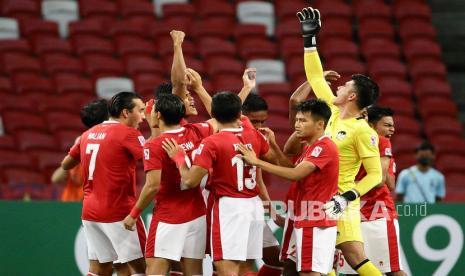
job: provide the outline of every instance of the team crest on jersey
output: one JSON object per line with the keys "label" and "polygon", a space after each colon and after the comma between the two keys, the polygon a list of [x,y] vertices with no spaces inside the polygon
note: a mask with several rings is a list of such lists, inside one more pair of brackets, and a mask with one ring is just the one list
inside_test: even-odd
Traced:
{"label": "team crest on jersey", "polygon": [[345,131],[339,131],[336,136],[336,139],[339,140],[344,140],[347,134]]}
{"label": "team crest on jersey", "polygon": [[138,136],[138,139],[142,147],[145,143],[145,138],[142,136]]}
{"label": "team crest on jersey", "polygon": [[144,158],[145,160],[149,160],[150,158],[150,156],[149,149],[144,149]]}
{"label": "team crest on jersey", "polygon": [[376,146],[377,141],[377,137],[373,135],[370,137],[370,141],[373,146]]}
{"label": "team crest on jersey", "polygon": [[318,146],[316,146],[313,150],[311,154],[311,156],[316,157],[318,157],[322,151],[322,148]]}
{"label": "team crest on jersey", "polygon": [[392,152],[391,148],[386,148],[385,151],[385,155],[388,156],[392,156]]}

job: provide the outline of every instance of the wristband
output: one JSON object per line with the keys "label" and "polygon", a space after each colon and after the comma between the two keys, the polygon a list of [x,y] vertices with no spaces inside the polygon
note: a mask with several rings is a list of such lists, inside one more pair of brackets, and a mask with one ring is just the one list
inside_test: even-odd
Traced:
{"label": "wristband", "polygon": [[343,197],[348,201],[349,201],[349,202],[354,200],[358,197],[358,193],[354,190],[350,190],[346,192],[341,195]]}
{"label": "wristband", "polygon": [[139,217],[143,210],[139,208],[136,206],[134,206],[131,211],[129,215],[133,218],[136,219]]}

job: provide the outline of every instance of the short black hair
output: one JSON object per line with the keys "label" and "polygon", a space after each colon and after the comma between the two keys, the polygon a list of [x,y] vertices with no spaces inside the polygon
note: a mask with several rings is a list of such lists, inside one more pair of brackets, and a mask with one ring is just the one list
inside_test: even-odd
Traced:
{"label": "short black hair", "polygon": [[242,105],[242,112],[245,114],[249,114],[253,112],[264,111],[268,111],[268,106],[266,102],[262,97],[257,94],[253,93],[252,93],[247,96],[247,97]]}
{"label": "short black hair", "polygon": [[109,118],[108,108],[108,104],[107,100],[103,99],[99,99],[91,102],[83,106],[80,111],[80,117],[83,124],[88,128],[90,128],[96,125],[101,123]]}
{"label": "short black hair", "polygon": [[155,100],[159,98],[160,96],[168,94],[172,94],[172,91],[173,87],[171,82],[166,82],[161,84],[155,89],[154,98]]}
{"label": "short black hair", "polygon": [[368,122],[374,125],[378,123],[383,117],[391,116],[391,118],[394,114],[394,111],[390,108],[386,107],[374,106],[369,106],[367,110],[368,118]]}
{"label": "short black hair", "polygon": [[155,104],[155,112],[160,112],[162,119],[166,125],[170,126],[179,124],[182,119],[185,115],[186,110],[184,105],[181,99],[177,96],[173,94],[163,94],[165,95],[160,95],[158,99]]}
{"label": "short black hair", "polygon": [[416,147],[415,152],[416,153],[420,152],[418,151],[429,150],[434,153],[435,151],[435,147],[427,141],[425,141],[423,142]]}
{"label": "short black hair", "polygon": [[379,96],[379,88],[377,84],[367,76],[360,74],[354,74],[351,78],[354,82],[354,86],[356,91],[357,97],[357,105],[360,110],[373,104],[374,104]]}
{"label": "short black hair", "polygon": [[143,100],[141,96],[134,92],[129,92],[123,91],[125,92],[120,92],[113,96],[110,101],[109,104],[109,113],[111,117],[118,118],[121,114],[121,112],[125,109],[132,110],[135,106],[133,99],[139,99]]}
{"label": "short black hair", "polygon": [[240,117],[242,104],[241,99],[234,93],[225,91],[227,92],[220,92],[214,95],[212,99],[211,109],[212,115],[218,122],[223,123],[230,123],[236,121]]}
{"label": "short black hair", "polygon": [[330,108],[328,104],[324,101],[319,99],[311,99],[303,102],[302,102],[295,107],[296,111],[304,113],[308,112],[312,114],[310,115],[316,120],[324,120],[324,124],[325,128],[330,118],[332,113]]}

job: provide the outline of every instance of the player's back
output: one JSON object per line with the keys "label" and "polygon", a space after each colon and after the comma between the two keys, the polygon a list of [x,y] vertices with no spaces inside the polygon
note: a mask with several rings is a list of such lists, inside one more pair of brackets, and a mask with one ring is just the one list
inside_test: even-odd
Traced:
{"label": "player's back", "polygon": [[83,168],[84,184],[84,197],[82,217],[85,220],[104,222],[120,221],[129,213],[136,200],[136,184],[135,173],[136,161],[141,158],[143,153],[142,146],[144,142],[144,138],[137,129],[125,125],[116,121],[106,121],[84,132],[78,145],[81,164]]}
{"label": "player's back", "polygon": [[186,153],[190,161],[193,152],[204,138],[212,134],[212,129],[210,125],[205,122],[200,124],[187,124],[178,129],[164,132],[159,136],[148,141],[144,147],[145,171],[161,169],[161,175],[160,188],[156,195],[156,204],[154,208],[155,217],[159,220],[168,223],[182,223],[193,220],[200,216],[205,214],[205,204],[201,193],[200,186],[191,189],[187,189],[182,186],[181,178],[178,169],[173,161],[162,148],[162,142],[166,139],[174,139]]}
{"label": "player's back", "polygon": [[224,196],[243,198],[249,198],[259,195],[259,189],[256,183],[256,166],[250,166],[243,161],[240,157],[240,152],[237,147],[241,143],[255,151],[258,157],[264,154],[268,151],[269,147],[263,135],[254,129],[246,128],[232,128],[230,129],[221,129],[218,133],[204,139],[195,153],[194,164],[203,167],[207,169],[211,168],[210,181],[210,188],[215,196],[219,197]]}

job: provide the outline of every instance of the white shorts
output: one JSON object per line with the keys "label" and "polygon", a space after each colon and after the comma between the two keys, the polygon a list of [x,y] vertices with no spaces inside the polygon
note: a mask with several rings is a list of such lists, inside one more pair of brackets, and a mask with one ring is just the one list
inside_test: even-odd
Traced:
{"label": "white shorts", "polygon": [[[402,267],[400,255],[400,248],[399,227],[397,219],[389,220],[385,218],[374,220],[361,222],[361,229],[364,242],[364,248],[367,256],[370,260],[381,272],[385,273],[394,272],[402,270]],[[345,260],[342,254],[338,254],[338,272],[346,274],[356,274],[356,273]]]}
{"label": "white shorts", "polygon": [[290,220],[288,215],[285,220],[285,223],[283,231],[282,242],[280,257],[280,261],[284,261],[287,259],[289,259],[295,262],[296,262],[296,245],[295,241],[294,224],[293,220]]}
{"label": "white shorts", "polygon": [[132,231],[126,230],[122,221],[107,223],[96,222],[92,221],[82,220],[83,227],[87,242],[89,260],[96,260],[101,263],[113,262],[124,263],[144,257],[145,244],[146,238],[145,227],[141,218],[138,218],[136,225],[136,231]]}
{"label": "white shorts", "polygon": [[312,271],[327,274],[332,271],[336,241],[337,231],[337,226],[327,227],[323,228],[317,227],[313,227],[295,228],[294,230],[296,238],[297,260],[297,271],[301,271],[308,272]]}
{"label": "white shorts", "polygon": [[274,234],[267,222],[264,222],[263,229],[263,246],[261,247],[265,248],[277,246],[279,246],[279,243],[274,235]]}
{"label": "white shorts", "polygon": [[146,249],[146,258],[152,258],[157,257],[176,261],[180,261],[181,258],[203,259],[205,255],[206,235],[206,217],[202,216],[186,223],[175,224],[171,224],[159,221],[158,222],[154,215],[150,226]]}
{"label": "white shorts", "polygon": [[221,197],[215,201],[212,209],[211,220],[211,244],[212,258],[214,261],[225,260],[233,260],[244,261],[248,259],[262,259],[264,211],[262,202],[257,196],[252,198],[243,198]]}

